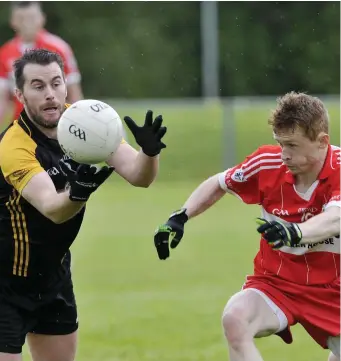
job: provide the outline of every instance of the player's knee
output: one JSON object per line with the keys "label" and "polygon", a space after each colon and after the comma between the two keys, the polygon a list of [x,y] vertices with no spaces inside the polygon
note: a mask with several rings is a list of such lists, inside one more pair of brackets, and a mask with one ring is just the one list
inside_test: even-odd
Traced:
{"label": "player's knee", "polygon": [[328,348],[332,351],[331,352],[329,356],[328,361],[340,361],[340,336],[335,336],[337,337],[329,337],[327,341]]}
{"label": "player's knee", "polygon": [[225,336],[228,342],[231,347],[237,349],[244,343],[248,340],[252,340],[252,336],[248,331],[249,321],[248,323],[247,315],[244,309],[240,307],[232,307],[225,309],[222,318],[222,323]]}
{"label": "player's knee", "polygon": [[328,360],[329,361],[340,361],[340,358],[336,356],[331,352],[329,355]]}

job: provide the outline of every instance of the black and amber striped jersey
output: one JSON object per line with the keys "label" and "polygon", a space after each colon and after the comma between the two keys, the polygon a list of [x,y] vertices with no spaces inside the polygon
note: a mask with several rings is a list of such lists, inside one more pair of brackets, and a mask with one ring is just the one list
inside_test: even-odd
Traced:
{"label": "black and amber striped jersey", "polygon": [[[51,139],[44,135],[29,119],[26,113],[22,112],[19,118],[5,130],[0,139],[0,274],[9,274],[21,277],[30,277],[53,274],[59,268],[64,257],[69,257],[69,249],[78,234],[84,215],[84,209],[69,221],[61,224],[56,224],[44,216],[24,199],[21,194],[26,185],[33,176],[41,172],[47,172],[51,178],[58,192],[64,190],[66,185],[66,179],[60,171],[58,164],[61,158],[67,159],[60,147],[57,140]],[[71,165],[78,166],[75,162]]]}

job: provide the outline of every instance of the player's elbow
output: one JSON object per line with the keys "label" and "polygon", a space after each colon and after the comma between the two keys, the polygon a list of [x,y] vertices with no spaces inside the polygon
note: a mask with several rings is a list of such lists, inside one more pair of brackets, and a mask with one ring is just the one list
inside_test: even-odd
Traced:
{"label": "player's elbow", "polygon": [[153,183],[153,179],[149,180],[150,179],[140,179],[142,180],[138,180],[130,182],[134,187],[143,188],[147,188]]}
{"label": "player's elbow", "polygon": [[338,214],[333,221],[333,236],[339,236],[340,234],[340,223],[341,219],[340,214]]}
{"label": "player's elbow", "polygon": [[71,218],[68,212],[63,212],[59,209],[56,209],[51,207],[52,208],[46,209],[44,210],[43,215],[51,221],[56,224],[60,224],[64,223],[70,219]]}
{"label": "player's elbow", "polygon": [[340,219],[341,221],[340,212],[340,208],[338,207],[334,207],[329,209],[326,211],[326,214],[328,214],[329,222],[329,227],[328,227],[331,234],[331,236],[336,236],[340,235]]}
{"label": "player's elbow", "polygon": [[46,213],[45,216],[47,218],[51,221],[56,224],[61,224],[67,221],[67,219],[61,215],[56,213]]}

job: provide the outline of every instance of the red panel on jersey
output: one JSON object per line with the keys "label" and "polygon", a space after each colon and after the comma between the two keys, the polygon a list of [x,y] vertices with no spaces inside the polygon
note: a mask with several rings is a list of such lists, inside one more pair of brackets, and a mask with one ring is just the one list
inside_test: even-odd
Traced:
{"label": "red panel on jersey", "polygon": [[[67,78],[68,84],[76,83],[80,81],[80,75],[76,61],[71,48],[64,40],[44,30],[38,34],[36,41],[32,46],[32,48],[43,48],[60,54],[64,62],[65,72]],[[27,49],[18,37],[16,37],[3,45],[0,49],[0,82],[6,85],[12,93],[15,106],[15,113],[13,118],[16,119],[22,110],[22,104],[18,101],[14,95],[14,85],[13,62],[20,57],[23,53]]]}
{"label": "red panel on jersey", "polygon": [[[260,204],[262,209],[262,217],[268,220],[274,220],[279,219],[283,222],[291,222],[300,223],[324,211],[328,206],[340,206],[340,148],[330,146],[328,152],[325,163],[316,181],[305,194],[299,194],[295,189],[293,177],[281,160],[281,148],[277,146],[262,146],[255,152],[240,164],[222,173],[219,180],[223,189],[237,196],[246,203]],[[301,245],[297,247],[283,247],[279,250],[274,250],[261,238],[260,249],[254,260],[255,275],[274,275],[298,284],[320,284],[329,283],[340,276],[340,238],[334,237],[321,242]]]}

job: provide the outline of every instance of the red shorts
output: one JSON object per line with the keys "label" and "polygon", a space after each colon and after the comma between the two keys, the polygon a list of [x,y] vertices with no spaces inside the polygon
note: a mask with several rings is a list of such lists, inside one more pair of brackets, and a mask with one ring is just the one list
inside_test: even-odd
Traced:
{"label": "red shorts", "polygon": [[286,343],[292,343],[292,336],[289,327],[298,323],[302,325],[314,340],[324,348],[327,348],[327,340],[329,336],[336,336],[340,335],[340,278],[335,279],[334,283],[319,285],[301,285],[293,283],[271,275],[256,275],[248,277],[242,289],[253,288],[259,290],[271,299],[285,314],[288,321],[288,326],[283,330],[277,333]]}

